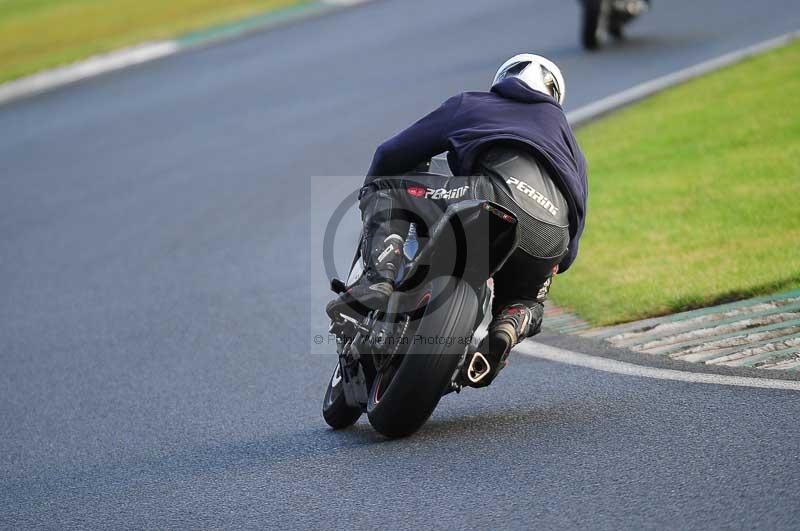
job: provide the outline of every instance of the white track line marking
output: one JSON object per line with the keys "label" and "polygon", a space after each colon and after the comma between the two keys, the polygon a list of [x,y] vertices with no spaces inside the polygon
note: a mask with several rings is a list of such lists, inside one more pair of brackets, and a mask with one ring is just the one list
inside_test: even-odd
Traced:
{"label": "white track line marking", "polygon": [[353,6],[367,2],[368,0],[322,0],[323,3],[336,6]]}
{"label": "white track line marking", "polygon": [[0,104],[16,98],[41,92],[104,73],[138,64],[176,53],[180,47],[175,41],[160,41],[147,43],[90,58],[73,64],[49,70],[0,85]]}
{"label": "white track line marking", "polygon": [[800,38],[800,31],[796,30],[777,37],[737,50],[646,82],[599,100],[567,113],[568,122],[574,126],[587,122],[664,90],[698,77],[790,43],[796,39]]}
{"label": "white track line marking", "polygon": [[518,346],[515,351],[526,356],[613,373],[629,376],[678,381],[693,383],[736,386],[758,388],[800,391],[800,381],[780,380],[688,372],[637,365],[601,357],[592,356],[550,346],[533,341],[526,341]]}
{"label": "white track line marking", "polygon": [[[170,55],[187,47],[176,41],[161,41],[148,43],[94,57],[69,65],[45,71],[26,77],[0,84],[0,105],[18,98],[42,92],[107,72]],[[585,122],[654,93],[697,76],[736,62],[742,59],[779,46],[797,38],[800,33],[796,31],[745,48],[665,76],[652,80],[567,113],[568,119],[573,126]],[[347,7],[365,3],[371,0],[320,0],[322,4],[338,7]]]}

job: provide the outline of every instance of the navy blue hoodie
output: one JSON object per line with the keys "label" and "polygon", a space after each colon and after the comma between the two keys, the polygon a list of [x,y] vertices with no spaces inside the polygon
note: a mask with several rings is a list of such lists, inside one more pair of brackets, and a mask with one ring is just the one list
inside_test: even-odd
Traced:
{"label": "navy blue hoodie", "polygon": [[469,175],[473,173],[476,159],[491,141],[513,141],[520,142],[530,147],[538,158],[552,170],[554,179],[569,203],[570,237],[569,251],[560,264],[559,271],[565,272],[575,260],[585,220],[587,196],[587,169],[586,162],[561,107],[553,98],[532,89],[516,78],[509,78],[496,85],[491,92],[466,92],[449,99],[436,110],[385,142],[377,149],[368,174],[367,183],[374,177],[399,175],[411,171],[421,162],[447,150],[450,167],[455,175]]}

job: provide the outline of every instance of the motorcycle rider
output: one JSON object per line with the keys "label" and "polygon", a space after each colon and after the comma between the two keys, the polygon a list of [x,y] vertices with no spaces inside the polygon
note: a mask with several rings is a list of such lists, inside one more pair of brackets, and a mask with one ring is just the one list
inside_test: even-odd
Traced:
{"label": "motorcycle rider", "polygon": [[[586,212],[587,186],[587,165],[561,107],[565,94],[565,81],[559,68],[549,60],[533,54],[518,54],[499,67],[489,92],[466,92],[449,99],[440,107],[378,147],[359,197],[363,223],[362,256],[366,257],[367,269],[360,280],[325,308],[331,319],[367,308],[384,309],[393,290],[409,225],[408,212],[415,212],[431,226],[449,204],[466,199],[490,199],[511,210],[518,217],[519,247],[493,277],[495,292],[492,321],[487,338],[479,348],[491,365],[490,373],[479,386],[488,385],[504,365],[510,350],[521,341],[540,332],[545,301],[554,273],[567,271],[576,258]],[[419,164],[446,150],[453,177],[412,174]],[[425,190],[442,190],[432,195]]]}

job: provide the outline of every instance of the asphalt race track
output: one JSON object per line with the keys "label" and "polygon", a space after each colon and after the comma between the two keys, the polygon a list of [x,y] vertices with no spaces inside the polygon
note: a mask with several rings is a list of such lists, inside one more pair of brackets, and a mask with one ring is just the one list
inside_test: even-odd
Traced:
{"label": "asphalt race track", "polygon": [[[493,388],[447,397],[421,433],[404,441],[385,441],[363,421],[345,433],[328,431],[320,415],[321,398],[335,357],[312,349],[312,334],[325,325],[321,305],[328,299],[315,248],[326,212],[356,184],[378,142],[458,91],[484,89],[501,61],[519,51],[538,51],[563,64],[570,110],[643,81],[800,27],[800,5],[794,0],[656,0],[653,12],[633,26],[628,42],[589,56],[577,47],[577,3],[525,0],[379,1],[182,54],[0,107],[0,528],[262,528],[271,527],[458,528],[797,528],[800,523],[800,395],[795,391],[744,388],[639,378],[518,356]],[[343,256],[350,254],[356,223],[351,216],[341,228]]]}

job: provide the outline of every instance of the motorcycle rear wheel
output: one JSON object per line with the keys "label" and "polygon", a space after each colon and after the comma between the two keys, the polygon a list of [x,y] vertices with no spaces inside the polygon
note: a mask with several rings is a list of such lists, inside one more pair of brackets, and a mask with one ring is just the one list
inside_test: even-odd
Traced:
{"label": "motorcycle rear wheel", "polygon": [[443,277],[432,281],[430,289],[430,300],[434,302],[428,305],[415,330],[407,333],[408,349],[398,365],[377,375],[370,391],[367,411],[369,422],[379,433],[391,438],[403,437],[414,433],[427,421],[450,384],[451,378],[457,368],[474,328],[479,306],[475,292],[464,280],[448,277]]}
{"label": "motorcycle rear wheel", "polygon": [[583,0],[583,16],[581,32],[581,40],[585,49],[590,50],[595,50],[599,48],[600,42],[598,34],[602,9],[602,0]]}

